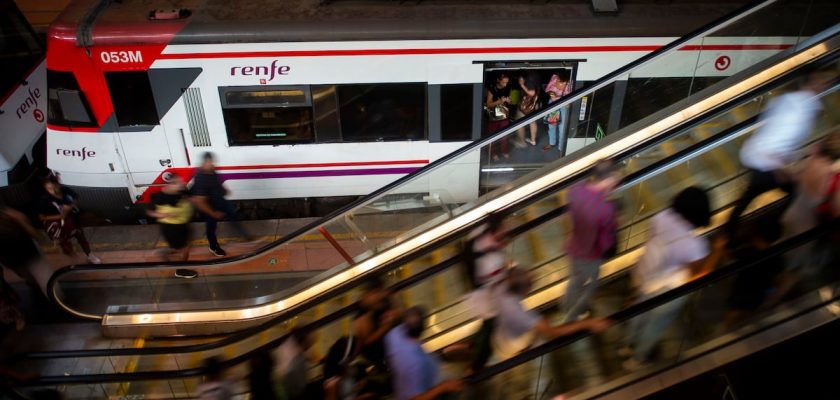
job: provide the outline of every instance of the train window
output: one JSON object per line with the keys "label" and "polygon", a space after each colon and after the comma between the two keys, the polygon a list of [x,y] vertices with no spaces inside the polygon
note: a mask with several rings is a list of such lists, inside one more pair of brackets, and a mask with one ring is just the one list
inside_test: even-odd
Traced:
{"label": "train window", "polygon": [[74,76],[71,72],[61,72],[48,70],[47,74],[48,96],[48,122],[52,124],[67,126],[95,126],[90,109],[83,94],[81,92],[78,84]]}
{"label": "train window", "polygon": [[441,137],[442,141],[469,141],[472,136],[473,104],[473,84],[448,84],[446,85],[441,85],[441,99],[440,103],[441,111]]}
{"label": "train window", "polygon": [[318,143],[341,142],[341,133],[339,121],[338,110],[337,90],[335,85],[326,85],[322,86],[311,86],[313,103],[315,131]]}
{"label": "train window", "polygon": [[156,125],[160,123],[148,75],[146,71],[133,71],[129,72],[105,72],[105,79],[108,87],[119,127]]}
{"label": "train window", "polygon": [[422,83],[401,83],[397,84],[361,84],[339,85],[338,93],[342,138],[344,142],[371,141],[424,140],[426,135],[426,85]]}
{"label": "train window", "polygon": [[309,143],[314,142],[313,115],[308,87],[262,87],[227,87],[219,89],[223,105],[223,113],[230,145],[271,145]]}

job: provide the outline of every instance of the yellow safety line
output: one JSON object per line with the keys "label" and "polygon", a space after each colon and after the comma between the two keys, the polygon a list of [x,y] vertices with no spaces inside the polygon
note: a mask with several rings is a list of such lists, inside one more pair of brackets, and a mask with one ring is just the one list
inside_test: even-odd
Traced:
{"label": "yellow safety line", "polygon": [[[138,358],[141,356],[134,356],[129,359],[123,372],[124,373],[131,373],[135,372],[138,364]],[[118,397],[122,397],[127,395],[131,384],[130,380],[125,382],[121,382],[117,391]],[[145,339],[141,337],[135,339],[133,343],[133,348],[143,348],[145,344]]]}

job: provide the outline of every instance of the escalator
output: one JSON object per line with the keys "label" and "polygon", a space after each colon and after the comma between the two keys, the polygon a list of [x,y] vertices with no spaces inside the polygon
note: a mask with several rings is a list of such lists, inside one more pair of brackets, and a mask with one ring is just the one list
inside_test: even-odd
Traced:
{"label": "escalator", "polygon": [[[70,268],[53,278],[51,287],[58,301],[82,315],[100,316],[61,296],[76,285],[94,282],[106,288],[110,277],[114,294],[131,289],[130,283],[144,280],[149,297],[137,296],[138,304],[118,305],[109,301],[107,290],[96,294],[99,305],[104,307],[103,329],[114,335],[156,336],[217,333],[245,329],[218,341],[189,346],[47,352],[25,355],[14,366],[43,375],[34,385],[62,385],[69,390],[94,391],[90,396],[153,392],[160,397],[176,397],[193,392],[200,372],[196,367],[208,356],[221,355],[229,366],[239,365],[258,349],[276,346],[295,325],[306,324],[319,331],[318,346],[321,352],[340,335],[346,333],[358,289],[366,277],[384,275],[405,304],[427,303],[436,309],[426,347],[435,351],[467,337],[477,326],[458,299],[466,292],[457,267],[461,239],[489,211],[502,211],[512,234],[511,257],[522,265],[533,265],[539,280],[529,306],[537,307],[563,294],[566,263],[559,246],[565,233],[557,220],[563,213],[563,192],[600,158],[609,157],[624,161],[628,177],[619,194],[625,204],[620,238],[623,254],[605,265],[604,276],[619,274],[633,264],[650,215],[665,207],[670,196],[691,183],[707,187],[718,211],[716,224],[725,217],[728,206],[744,185],[743,174],[734,162],[740,142],[757,127],[756,116],[764,100],[791,85],[799,67],[834,62],[836,32],[829,29],[767,59],[757,61],[754,70],[742,71],[653,114],[564,159],[517,177],[518,171],[486,171],[482,166],[480,174],[511,173],[506,183],[472,202],[430,205],[421,212],[412,211],[410,227],[389,238],[367,238],[367,225],[388,225],[389,217],[407,217],[386,206],[390,199],[401,199],[411,185],[422,185],[422,174],[410,177],[374,196],[369,202],[306,233],[335,239],[315,251],[344,248],[350,261],[287,293],[244,293],[241,299],[217,299],[213,285],[223,286],[225,281],[211,278],[238,262],[200,266],[199,279],[173,283],[168,278],[179,265],[110,267],[102,269]],[[489,145],[550,111],[553,107],[518,123],[511,128],[447,158],[425,173],[443,173],[451,166],[479,167]],[[185,290],[196,295],[191,302],[160,303],[165,290]],[[618,80],[618,74],[554,106],[568,105]],[[269,279],[263,274],[234,274],[235,267],[229,271],[231,279],[251,279],[256,286]],[[345,233],[363,246],[351,247],[335,233]],[[826,116],[817,131],[823,132],[837,125]],[[758,202],[771,205],[782,196],[773,192]],[[280,247],[305,247],[307,242],[293,239]],[[282,251],[268,249],[256,257],[279,257]],[[667,52],[644,61],[648,63],[667,59]],[[670,49],[674,51],[687,43],[683,41]],[[825,101],[836,102],[831,91]]]}
{"label": "escalator", "polygon": [[[201,372],[197,367],[204,358],[221,354],[236,373],[244,373],[242,365],[256,350],[277,347],[294,324],[303,324],[318,331],[318,351],[322,352],[339,336],[346,334],[355,308],[351,303],[357,293],[336,292],[314,307],[228,337],[218,342],[191,346],[111,350],[82,350],[74,352],[48,352],[27,355],[15,365],[22,370],[41,371],[42,378],[32,383],[41,387],[60,385],[69,396],[77,390],[89,397],[143,393],[163,397],[177,397],[194,392]],[[772,92],[783,91],[796,83],[785,78],[715,114],[669,134],[641,151],[629,152],[619,158],[627,161],[630,172],[616,196],[624,202],[623,225],[619,234],[621,255],[607,262],[602,271],[602,280],[608,281],[620,279],[635,261],[651,215],[667,206],[668,199],[683,187],[696,184],[706,187],[716,210],[713,226],[719,226],[725,218],[730,205],[743,188],[745,181],[743,171],[728,172],[725,168],[715,168],[716,160],[736,153],[742,141],[761,124],[753,117],[710,137],[704,137],[697,128],[722,121]],[[433,251],[419,263],[390,265],[386,271],[396,296],[406,304],[444,304],[435,307],[430,319],[431,326],[424,340],[427,350],[438,351],[469,336],[479,325],[460,299],[467,289],[462,283],[457,252],[465,232],[455,236],[435,244]],[[562,195],[566,185],[544,194],[541,198],[509,213],[506,223],[511,235],[511,258],[519,264],[532,266],[536,280],[535,289],[526,301],[527,307],[538,308],[554,302],[564,292],[567,263],[560,244],[550,248],[551,243],[561,243],[565,233],[559,219],[563,216]],[[782,197],[779,193],[770,193],[757,201],[760,212],[771,212]],[[837,128],[837,122],[826,112],[818,125],[818,134]],[[835,103],[838,98],[835,87],[821,95],[826,102]],[[652,197],[644,194],[648,190],[660,195]],[[613,313],[597,310],[599,316]],[[544,249],[538,250],[534,243],[540,243]]]}

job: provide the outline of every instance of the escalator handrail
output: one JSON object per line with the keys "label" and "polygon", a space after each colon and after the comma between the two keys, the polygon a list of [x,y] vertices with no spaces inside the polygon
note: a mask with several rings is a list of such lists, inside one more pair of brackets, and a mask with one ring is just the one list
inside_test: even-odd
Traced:
{"label": "escalator handrail", "polygon": [[[214,342],[193,345],[164,347],[127,348],[119,349],[90,349],[36,352],[19,355],[20,358],[55,358],[88,357],[115,355],[144,355],[195,352],[208,350],[234,343],[287,319],[293,317],[304,310],[312,308],[313,304],[303,304],[262,324],[251,327]],[[715,146],[729,137],[751,129],[757,124],[758,117],[754,116],[713,136],[677,152],[666,158],[659,160],[624,177],[616,191],[620,191],[645,178],[659,173],[677,160],[682,159],[695,152],[711,146]],[[462,261],[460,255],[452,257],[394,284],[390,290],[399,291],[424,279],[427,275],[436,273]],[[564,205],[513,228],[506,233],[510,236],[518,236],[562,215],[566,209]],[[353,303],[331,315],[318,319],[324,323],[331,322],[354,311],[357,303]],[[402,265],[394,262],[378,272],[383,274]],[[349,282],[345,290],[362,284],[362,282]],[[668,135],[669,137],[681,133],[681,130]],[[327,293],[329,299],[336,295]]]}
{"label": "escalator handrail", "polygon": [[716,20],[699,28],[684,36],[669,43],[594,81],[591,85],[574,90],[568,95],[550,106],[511,124],[503,130],[468,144],[406,175],[383,187],[304,226],[281,238],[268,243],[250,253],[217,259],[198,261],[178,261],[168,262],[163,265],[157,262],[112,263],[93,266],[86,264],[77,264],[66,266],[56,271],[55,275],[76,271],[131,268],[153,268],[157,267],[174,268],[183,268],[196,265],[207,266],[223,264],[243,260],[271,249],[315,229],[331,220],[367,203],[372,199],[386,193],[407,182],[469,152],[505,137],[528,124],[535,117],[541,117],[577,101],[658,57],[674,51],[699,36],[723,27],[728,23],[734,22],[778,1],[779,0],[756,0]]}
{"label": "escalator handrail", "polygon": [[[673,300],[686,295],[729,277],[749,268],[755,267],[767,261],[780,256],[793,249],[829,234],[840,226],[840,217],[817,227],[775,244],[761,253],[758,258],[747,260],[738,260],[722,268],[717,269],[702,277],[689,282],[661,294],[635,304],[612,314],[607,318],[617,324],[624,322],[634,317],[666,304]],[[469,383],[477,383],[523,363],[595,334],[584,332],[557,338],[523,352],[511,358],[490,366],[466,379]]]}
{"label": "escalator handrail", "polygon": [[[706,275],[683,285],[614,313],[607,318],[613,321],[619,323],[663,305],[677,298],[681,297],[747,269],[752,268],[773,258],[778,257],[790,250],[820,238],[829,234],[840,225],[840,218],[775,244],[763,252],[759,257],[748,260],[737,260]],[[126,373],[79,375],[41,377],[20,383],[19,387],[56,385],[137,381],[146,380],[166,380],[195,377],[203,374],[202,368],[191,368],[182,370],[168,371],[150,371]],[[511,358],[489,366],[478,372],[464,378],[468,384],[475,384],[531,360],[592,335],[588,333],[578,333],[555,339],[525,351]],[[253,352],[265,350],[261,347],[251,352],[223,361],[222,366],[229,368],[247,360]]]}

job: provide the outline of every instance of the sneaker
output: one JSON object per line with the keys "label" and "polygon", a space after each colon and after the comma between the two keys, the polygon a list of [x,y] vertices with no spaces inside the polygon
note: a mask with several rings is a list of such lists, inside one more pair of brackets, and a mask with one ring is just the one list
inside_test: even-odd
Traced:
{"label": "sneaker", "polygon": [[176,269],[175,274],[176,277],[189,279],[194,278],[198,276],[198,274],[196,271],[188,269]]}
{"label": "sneaker", "polygon": [[102,263],[101,259],[92,253],[91,253],[87,255],[87,259],[90,263],[95,264],[100,264]]}
{"label": "sneaker", "polygon": [[227,255],[227,254],[223,249],[219,247],[220,248],[213,249],[215,248],[211,248],[209,249],[212,254],[218,257],[223,257]]}

